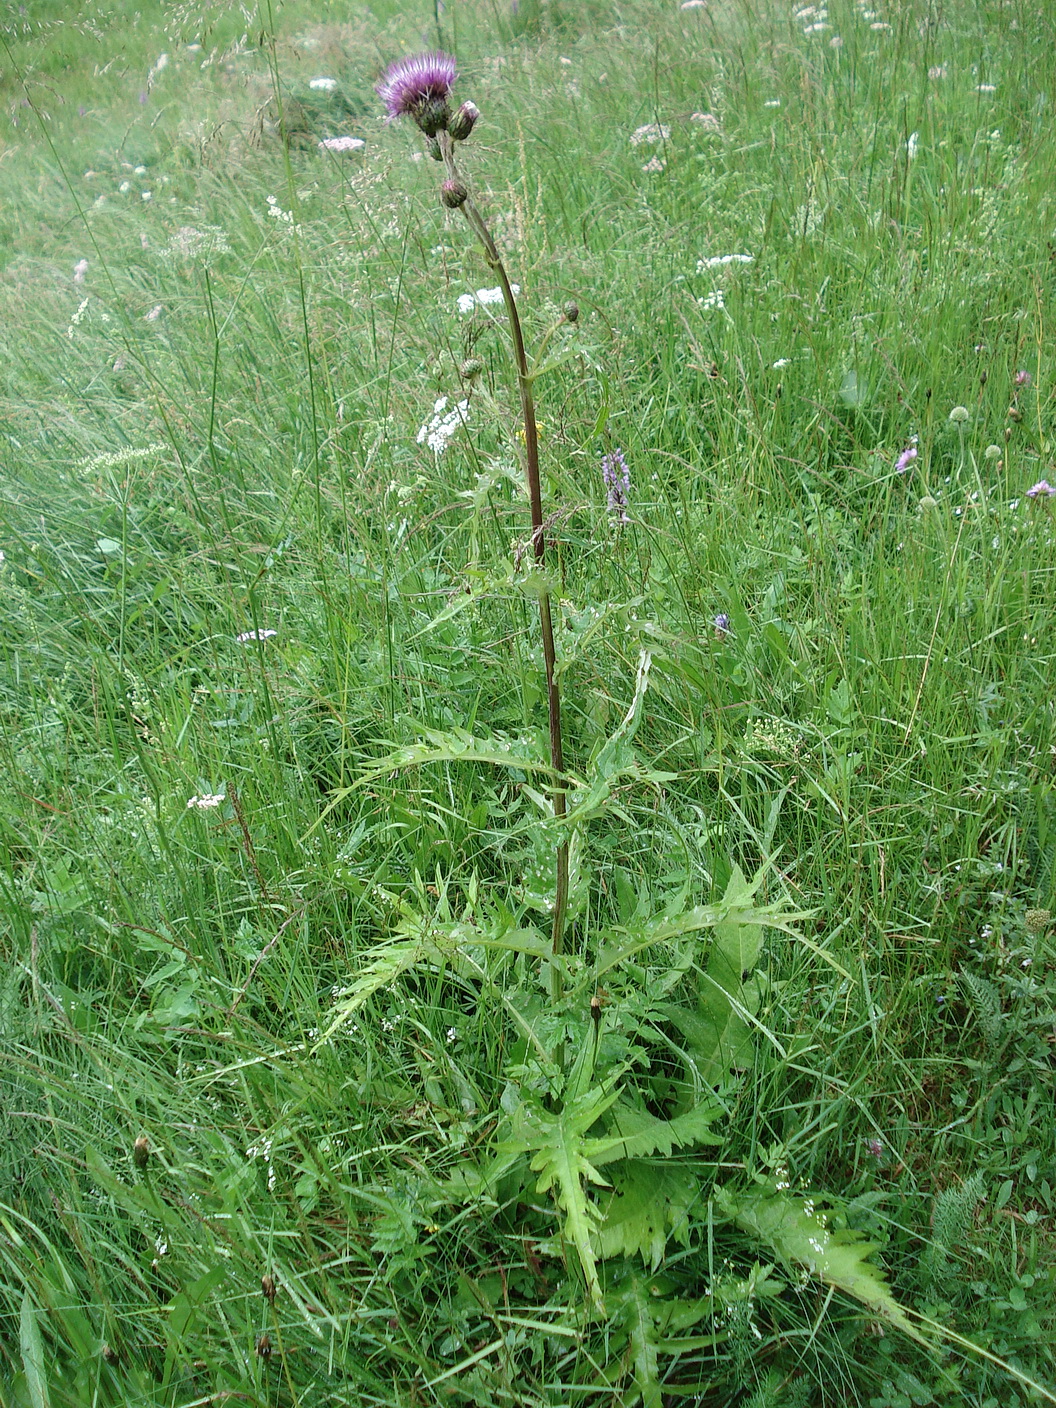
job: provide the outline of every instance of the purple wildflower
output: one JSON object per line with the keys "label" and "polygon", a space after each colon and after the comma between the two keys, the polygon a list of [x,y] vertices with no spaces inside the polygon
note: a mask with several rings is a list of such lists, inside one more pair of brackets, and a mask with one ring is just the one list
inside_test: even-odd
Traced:
{"label": "purple wildflower", "polygon": [[1042,496],[1052,497],[1056,495],[1056,487],[1050,485],[1048,481],[1043,479],[1039,481],[1026,491],[1026,496],[1031,499],[1035,499]]}
{"label": "purple wildflower", "polygon": [[1016,387],[1028,388],[1032,383],[1032,376],[1030,372],[1026,370],[1018,370],[1015,374],[1013,380]]}
{"label": "purple wildflower", "polygon": [[721,612],[714,617],[713,624],[716,637],[720,639],[729,633],[730,629],[730,618],[727,613]]}
{"label": "purple wildflower", "polygon": [[914,436],[907,447],[899,454],[895,467],[897,472],[901,473],[905,473],[911,464],[918,456],[918,451],[916,447],[916,436]]}
{"label": "purple wildflower", "polygon": [[390,122],[403,115],[410,115],[421,130],[430,138],[447,127],[450,115],[448,102],[457,71],[455,58],[441,51],[434,51],[399,60],[390,65],[376,89],[386,107]]}
{"label": "purple wildflower", "polygon": [[631,522],[626,511],[629,502],[630,484],[630,473],[622,449],[618,448],[611,453],[603,455],[601,465],[603,478],[608,494],[608,507],[618,523],[625,524]]}
{"label": "purple wildflower", "polygon": [[885,1151],[882,1141],[876,1138],[871,1138],[866,1141],[866,1147],[869,1153],[878,1161],[882,1159]]}

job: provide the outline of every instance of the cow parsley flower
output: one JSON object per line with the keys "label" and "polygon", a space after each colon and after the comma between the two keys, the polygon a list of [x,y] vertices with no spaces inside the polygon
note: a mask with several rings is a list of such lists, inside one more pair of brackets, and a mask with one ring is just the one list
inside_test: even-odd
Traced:
{"label": "cow parsley flower", "polygon": [[335,79],[328,77],[319,77],[311,79],[308,86],[312,90],[330,92],[335,91],[338,85]]}

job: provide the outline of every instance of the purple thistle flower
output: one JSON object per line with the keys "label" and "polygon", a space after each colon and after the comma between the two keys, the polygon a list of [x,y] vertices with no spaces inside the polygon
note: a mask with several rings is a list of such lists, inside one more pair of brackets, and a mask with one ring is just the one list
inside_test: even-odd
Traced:
{"label": "purple thistle flower", "polygon": [[1056,487],[1049,484],[1047,480],[1044,479],[1039,481],[1026,491],[1026,496],[1031,499],[1035,499],[1042,496],[1052,497],[1056,495]]}
{"label": "purple thistle flower", "polygon": [[603,480],[608,492],[608,507],[618,523],[625,524],[631,522],[626,511],[629,501],[630,485],[630,473],[622,449],[618,448],[611,453],[603,455],[601,464]]}
{"label": "purple thistle flower", "polygon": [[1015,387],[1029,387],[1032,383],[1032,376],[1030,372],[1026,370],[1018,370],[1015,374],[1013,379]]}
{"label": "purple thistle flower", "polygon": [[448,102],[457,72],[455,57],[440,51],[433,51],[398,60],[389,66],[376,89],[384,104],[390,121],[404,115],[410,115],[418,126],[427,136],[432,137],[440,130],[446,129],[450,115]]}
{"label": "purple thistle flower", "polygon": [[727,635],[730,630],[730,618],[728,613],[722,612],[714,616],[713,625],[716,637],[720,639]]}

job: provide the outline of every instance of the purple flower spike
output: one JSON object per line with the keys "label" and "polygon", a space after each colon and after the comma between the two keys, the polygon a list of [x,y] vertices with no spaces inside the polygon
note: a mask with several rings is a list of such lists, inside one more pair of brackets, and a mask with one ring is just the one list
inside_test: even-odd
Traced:
{"label": "purple flower spike", "polygon": [[630,522],[626,509],[629,501],[630,485],[630,473],[622,449],[618,448],[611,453],[602,456],[602,475],[608,494],[608,507],[618,523],[625,524]]}
{"label": "purple flower spike", "polygon": [[455,57],[435,50],[399,60],[390,65],[376,89],[386,107],[389,121],[409,114],[421,130],[429,137],[434,137],[438,131],[446,129],[450,115],[448,102],[457,72]]}

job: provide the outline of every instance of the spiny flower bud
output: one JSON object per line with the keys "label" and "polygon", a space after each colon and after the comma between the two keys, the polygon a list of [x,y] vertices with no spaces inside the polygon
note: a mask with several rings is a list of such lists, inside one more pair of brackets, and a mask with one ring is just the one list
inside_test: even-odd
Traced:
{"label": "spiny flower bud", "polygon": [[427,139],[427,149],[430,156],[433,160],[439,162],[443,160],[443,153],[437,138],[434,136]]}
{"label": "spiny flower bud", "polygon": [[473,381],[481,374],[484,368],[484,363],[479,357],[469,357],[462,362],[459,367],[459,372],[460,378],[464,381]]}
{"label": "spiny flower bud", "polygon": [[442,204],[451,209],[456,209],[462,206],[468,198],[468,190],[460,181],[449,179],[443,182],[440,189]]}
{"label": "spiny flower bud", "polygon": [[448,130],[452,138],[456,141],[465,141],[470,135],[479,117],[479,111],[473,102],[467,101],[460,106],[449,120],[448,125]]}
{"label": "spiny flower bud", "polygon": [[574,323],[579,319],[579,310],[578,306],[573,300],[565,304],[564,313],[567,322]]}
{"label": "spiny flower bud", "polygon": [[140,1169],[145,1168],[148,1162],[150,1150],[149,1140],[145,1135],[141,1135],[134,1142],[132,1155],[135,1166]]}

